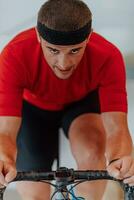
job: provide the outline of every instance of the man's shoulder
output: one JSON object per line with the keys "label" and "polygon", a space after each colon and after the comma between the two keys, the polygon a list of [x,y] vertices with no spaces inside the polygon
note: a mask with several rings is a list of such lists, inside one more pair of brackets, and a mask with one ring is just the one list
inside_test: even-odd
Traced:
{"label": "man's shoulder", "polygon": [[16,48],[18,49],[23,47],[24,46],[30,46],[31,42],[33,44],[37,44],[37,40],[35,28],[33,26],[32,28],[22,31],[13,37],[4,48],[4,49],[6,48],[10,48],[10,47],[14,49],[15,48],[16,50]]}
{"label": "man's shoulder", "polygon": [[95,69],[100,70],[103,66],[107,66],[103,64],[113,61],[112,62],[116,60],[116,62],[122,62],[123,58],[123,56],[118,47],[99,34],[94,32],[93,32],[87,46],[85,56],[86,54],[86,60],[89,64],[87,65],[93,66],[93,69],[97,68]]}
{"label": "man's shoulder", "polygon": [[3,57],[3,55],[6,59],[12,56],[19,58],[29,57],[29,55],[36,54],[37,52],[38,51],[33,51],[34,48],[34,50],[37,49],[39,47],[39,43],[37,39],[36,32],[35,28],[31,28],[26,30],[25,30],[19,33],[11,39],[8,43],[3,49],[1,53],[1,57]]}
{"label": "man's shoulder", "polygon": [[93,50],[101,54],[101,53],[106,55],[110,55],[117,52],[120,52],[119,48],[114,44],[103,36],[98,33],[94,32],[93,32],[91,36],[91,39],[90,39],[88,44],[92,49]]}
{"label": "man's shoulder", "polygon": [[10,42],[12,43],[17,42],[21,42],[32,39],[36,39],[36,32],[34,27],[31,28],[23,31],[22,31],[15,36]]}

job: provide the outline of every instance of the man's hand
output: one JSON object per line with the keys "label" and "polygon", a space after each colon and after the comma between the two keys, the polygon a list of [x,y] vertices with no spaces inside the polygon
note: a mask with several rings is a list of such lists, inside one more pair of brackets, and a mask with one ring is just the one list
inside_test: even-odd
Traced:
{"label": "man's hand", "polygon": [[7,162],[0,161],[0,187],[7,186],[7,184],[15,178],[17,173],[15,166],[15,164],[11,162],[7,161],[9,162],[5,161]]}
{"label": "man's hand", "polygon": [[21,118],[19,117],[4,116],[0,116],[0,187],[2,186],[6,186],[8,182],[9,182],[12,180],[16,177],[16,165],[15,167],[17,151],[16,142],[17,134],[21,124]]}
{"label": "man's hand", "polygon": [[125,156],[111,163],[107,168],[108,173],[112,176],[118,179],[123,179],[123,182],[129,184],[130,186],[134,186],[134,159],[130,156]]}

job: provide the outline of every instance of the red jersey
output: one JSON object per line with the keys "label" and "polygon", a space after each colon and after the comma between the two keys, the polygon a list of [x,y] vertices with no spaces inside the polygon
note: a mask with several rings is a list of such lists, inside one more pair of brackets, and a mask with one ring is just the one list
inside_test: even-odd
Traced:
{"label": "red jersey", "polygon": [[127,107],[126,82],[124,62],[120,51],[112,44],[97,33],[93,32],[85,50],[84,56],[74,72],[68,79],[60,79],[55,75],[50,67],[47,63],[43,54],[40,44],[37,39],[35,29],[32,28],[19,34],[9,42],[7,46],[3,50],[0,56],[0,115],[13,116],[21,116],[22,104],[23,99],[45,110],[61,110],[67,105],[84,97],[91,91],[98,89],[99,93],[101,112],[118,111],[127,112]]}

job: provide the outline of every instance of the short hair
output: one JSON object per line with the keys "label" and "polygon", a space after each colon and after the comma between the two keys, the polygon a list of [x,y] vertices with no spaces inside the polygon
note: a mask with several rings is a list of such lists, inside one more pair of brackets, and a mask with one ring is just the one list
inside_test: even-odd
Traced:
{"label": "short hair", "polygon": [[73,31],[77,30],[81,28],[88,23],[92,21],[92,14],[90,10],[86,4],[83,1],[79,0],[48,0],[42,5],[38,13],[38,22],[39,22],[46,25],[48,28],[59,31]]}

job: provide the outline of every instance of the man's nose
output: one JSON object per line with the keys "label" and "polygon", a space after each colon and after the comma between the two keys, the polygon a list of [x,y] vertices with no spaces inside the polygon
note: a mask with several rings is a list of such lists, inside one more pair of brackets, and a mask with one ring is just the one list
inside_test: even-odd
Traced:
{"label": "man's nose", "polygon": [[71,64],[71,63],[67,56],[60,56],[58,60],[58,67],[63,70],[66,70],[70,68]]}

